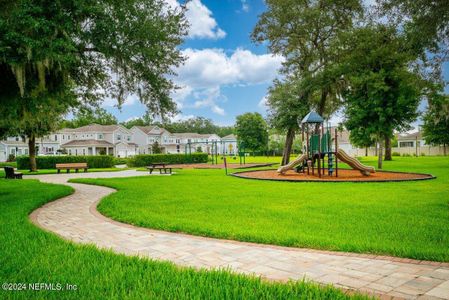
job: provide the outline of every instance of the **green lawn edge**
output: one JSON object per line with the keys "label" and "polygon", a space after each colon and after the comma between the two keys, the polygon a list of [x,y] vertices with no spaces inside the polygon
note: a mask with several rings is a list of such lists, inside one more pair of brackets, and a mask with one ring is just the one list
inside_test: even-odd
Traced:
{"label": "green lawn edge", "polygon": [[[267,282],[259,278],[236,274],[226,270],[209,271],[178,267],[170,263],[116,254],[107,250],[100,250],[92,245],[80,245],[62,239],[55,234],[44,231],[30,222],[28,214],[47,203],[71,194],[74,190],[67,186],[42,183],[36,180],[8,180],[0,179],[0,245],[0,279],[3,283],[24,284],[28,287],[24,290],[0,290],[0,298],[29,299],[150,299],[221,299],[225,298],[252,299],[271,299],[275,298],[290,299],[367,299],[362,294],[348,295],[335,288],[302,281],[285,283]],[[77,286],[77,290],[30,290],[28,284],[43,283],[56,287],[59,283],[63,288],[68,284]]]}
{"label": "green lawn edge", "polygon": [[[232,181],[227,177],[223,177],[222,182],[213,182],[208,184],[203,181],[225,172],[221,170],[180,170],[172,178],[178,178],[195,175],[198,181],[175,181],[171,189],[163,185],[170,185],[171,178],[154,177],[127,179],[76,179],[71,181],[80,183],[101,185],[113,188],[119,191],[101,200],[98,208],[99,212],[112,219],[137,226],[201,236],[292,247],[301,247],[317,249],[391,256],[445,262],[449,261],[449,239],[447,234],[449,230],[448,175],[449,157],[412,157],[410,158],[394,158],[394,162],[385,162],[385,170],[391,170],[428,173],[438,176],[436,180],[417,182],[356,183],[300,183],[259,181],[236,178]],[[328,211],[338,215],[340,210],[327,206],[314,206],[314,203],[306,203],[307,207],[313,211],[313,217],[322,215],[327,218],[325,224],[319,224],[319,219],[310,221],[307,225],[320,227],[325,234],[322,238],[314,232],[299,239],[291,235],[287,236],[288,231],[266,235],[263,231],[269,231],[278,220],[287,226],[294,223],[284,222],[285,212],[300,194],[315,189],[319,191],[326,187],[330,189],[336,189],[341,197],[351,196],[360,199],[354,203],[348,200],[344,209],[350,208],[346,216],[341,217],[342,221],[347,217],[353,217],[353,224],[339,224],[341,231],[350,231],[358,227],[365,215],[359,213],[356,218],[350,214],[370,200],[375,212],[385,214],[385,220],[377,220],[375,215],[369,216],[364,228],[369,232],[362,232],[357,236],[333,230],[334,215],[329,217]],[[233,199],[224,193],[213,193],[212,189],[237,189],[242,185],[251,185],[254,200],[249,207],[254,210],[248,212],[257,215],[260,207],[255,206],[253,202],[261,201],[266,195],[263,190],[268,186],[282,187],[281,191],[294,190],[289,201],[279,202],[275,208],[278,219],[273,219],[268,225],[263,222],[258,223],[261,227],[252,231],[248,229],[254,221],[250,220],[238,229],[229,225],[239,211],[230,210],[229,214],[224,210],[234,205]],[[217,206],[200,195],[196,199],[192,195],[213,184],[213,188],[208,190],[210,196],[227,202]],[[210,226],[211,220],[217,223],[217,215],[213,213],[214,207],[227,216],[221,220],[221,228]],[[241,190],[232,194],[236,199],[248,195],[247,190]],[[363,163],[375,165],[375,157],[361,158]],[[197,209],[190,207],[194,200],[205,204]],[[329,203],[340,209],[338,196]],[[201,219],[196,216],[206,209],[210,209]],[[138,185],[137,195],[128,193]],[[140,204],[137,197],[147,197],[144,203]],[[145,210],[146,214],[130,213],[136,211]],[[373,199],[383,202],[384,207],[377,204]],[[239,210],[247,209],[240,202]],[[371,212],[371,207],[366,206],[364,211]],[[126,190],[125,183],[131,185],[130,190]],[[374,239],[378,231],[382,238]],[[153,186],[148,190],[142,190],[147,186]],[[173,210],[177,210],[177,214],[169,214]],[[430,168],[421,168],[426,164]],[[409,204],[407,197],[413,200]],[[422,200],[415,197],[422,195]],[[378,198],[373,197],[378,192]],[[356,242],[351,240],[359,238]]]}

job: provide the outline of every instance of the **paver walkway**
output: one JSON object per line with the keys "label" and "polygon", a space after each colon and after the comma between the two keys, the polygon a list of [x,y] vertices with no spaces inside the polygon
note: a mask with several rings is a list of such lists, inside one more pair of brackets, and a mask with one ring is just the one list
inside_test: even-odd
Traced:
{"label": "paver walkway", "polygon": [[380,295],[412,299],[416,298],[435,299],[449,299],[449,264],[409,260],[398,258],[314,250],[263,245],[192,236],[134,227],[111,220],[99,214],[96,210],[98,200],[115,191],[109,188],[89,185],[66,183],[67,179],[82,177],[121,177],[143,175],[147,176],[147,172],[137,172],[132,169],[120,172],[26,176],[26,178],[37,178],[45,182],[62,183],[75,187],[75,193],[40,208],[32,213],[31,218],[36,224],[65,238],[80,243],[92,243],[101,248],[108,248],[116,252],[170,261],[178,265],[209,268],[229,268],[237,272],[256,275],[273,280],[299,280],[305,278],[318,282]]}

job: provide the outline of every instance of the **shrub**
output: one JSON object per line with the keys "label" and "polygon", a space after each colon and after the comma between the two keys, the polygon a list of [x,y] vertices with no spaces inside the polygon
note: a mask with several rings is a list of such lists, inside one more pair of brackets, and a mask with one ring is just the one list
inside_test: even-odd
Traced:
{"label": "shrub", "polygon": [[0,162],[0,167],[10,166],[15,168],[17,167],[17,163],[15,162]]}
{"label": "shrub", "polygon": [[[37,169],[55,169],[55,165],[58,163],[72,163],[87,162],[89,168],[109,168],[114,166],[113,157],[104,155],[98,156],[40,156],[36,157]],[[29,169],[29,156],[21,156],[17,158],[17,169]]]}
{"label": "shrub", "polygon": [[394,152],[393,151],[392,156],[400,156],[400,153],[398,152]]}
{"label": "shrub", "polygon": [[128,158],[114,157],[113,156],[113,161],[114,165],[118,165],[127,164],[128,160]]}
{"label": "shrub", "polygon": [[9,154],[8,157],[7,162],[15,162],[16,160],[16,158],[14,154]]}
{"label": "shrub", "polygon": [[207,163],[208,159],[208,153],[193,153],[188,155],[186,154],[155,154],[137,155],[133,157],[128,159],[127,165],[130,167],[142,167],[147,166],[152,163],[159,163],[164,162],[170,164],[198,163]]}
{"label": "shrub", "polygon": [[403,157],[410,157],[411,155],[407,153],[402,154]]}
{"label": "shrub", "polygon": [[426,156],[426,155],[423,151],[422,153],[421,151],[420,156]]}

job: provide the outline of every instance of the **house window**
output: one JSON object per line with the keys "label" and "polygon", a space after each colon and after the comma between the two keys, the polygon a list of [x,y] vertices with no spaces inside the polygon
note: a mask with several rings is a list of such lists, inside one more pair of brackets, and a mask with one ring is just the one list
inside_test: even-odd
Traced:
{"label": "house window", "polygon": [[180,139],[176,139],[176,143],[179,144],[180,143]]}
{"label": "house window", "polygon": [[68,149],[70,150],[68,151],[70,156],[72,153],[71,149]]}
{"label": "house window", "polygon": [[103,139],[103,134],[99,134],[98,137],[98,139]]}
{"label": "house window", "polygon": [[127,141],[131,141],[131,136],[127,136]]}
{"label": "house window", "polygon": [[68,140],[70,140],[70,136],[68,136]]}
{"label": "house window", "polygon": [[121,135],[119,135],[121,134],[117,135],[117,140],[120,141],[121,139]]}
{"label": "house window", "polygon": [[399,142],[399,147],[414,147],[414,142],[412,141],[409,141],[405,142]]}
{"label": "house window", "polygon": [[56,134],[55,137],[55,141],[59,140],[58,139]]}
{"label": "house window", "polygon": [[85,155],[85,149],[83,149],[83,155]]}
{"label": "house window", "polygon": [[19,141],[19,137],[16,137],[15,140],[18,141]]}
{"label": "house window", "polygon": [[65,138],[65,136],[63,134],[62,137],[63,141]]}

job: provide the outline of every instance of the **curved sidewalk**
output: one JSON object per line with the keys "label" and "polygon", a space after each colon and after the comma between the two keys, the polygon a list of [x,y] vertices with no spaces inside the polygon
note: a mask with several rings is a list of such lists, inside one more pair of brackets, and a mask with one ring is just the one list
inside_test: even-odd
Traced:
{"label": "curved sidewalk", "polygon": [[76,193],[48,204],[34,211],[30,217],[35,224],[60,236],[78,243],[92,243],[101,248],[111,249],[118,253],[143,256],[155,259],[167,260],[179,265],[200,268],[229,268],[236,272],[257,275],[267,279],[286,281],[290,279],[294,280],[309,279],[317,282],[379,295],[411,299],[419,298],[432,299],[449,299],[449,264],[379,256],[283,247],[199,237],[188,235],[141,228],[113,221],[99,214],[96,210],[96,205],[101,199],[116,190],[105,187],[81,184],[67,183],[69,178],[100,178],[138,176],[147,175],[147,173],[130,170],[118,172],[90,173],[26,176],[50,183],[62,183],[72,186]]}

